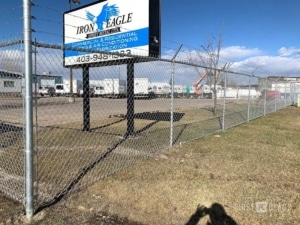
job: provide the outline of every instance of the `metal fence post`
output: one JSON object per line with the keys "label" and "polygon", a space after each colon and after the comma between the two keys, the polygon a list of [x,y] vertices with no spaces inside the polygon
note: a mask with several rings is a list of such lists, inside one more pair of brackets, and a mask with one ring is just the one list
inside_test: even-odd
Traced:
{"label": "metal fence post", "polygon": [[251,85],[251,76],[249,76],[249,80],[248,91],[248,104],[247,108],[248,106],[247,111],[247,121],[249,124],[250,118],[250,95],[251,89],[250,91]]}
{"label": "metal fence post", "polygon": [[290,89],[291,103],[293,106],[295,103],[295,93],[296,85],[292,83],[290,83]]}
{"label": "metal fence post", "polygon": [[175,65],[174,61],[177,55],[182,47],[182,43],[179,48],[175,54],[172,59],[171,79],[171,100],[170,117],[170,145],[172,148],[173,144],[173,131],[174,121],[173,123],[174,117],[174,75]]}
{"label": "metal fence post", "polygon": [[225,129],[225,121],[226,105],[226,95],[227,81],[227,77],[225,72],[224,77],[224,88],[223,92],[224,90],[223,97],[223,112],[222,127],[223,132]]}
{"label": "metal fence post", "polygon": [[293,105],[293,101],[292,92],[292,84],[290,81],[289,86],[289,105]]}
{"label": "metal fence post", "polygon": [[287,86],[286,88],[287,84],[286,82],[285,85],[285,89],[284,102],[285,108],[287,105]]}
{"label": "metal fence post", "polygon": [[266,108],[267,94],[267,85],[268,79],[266,79],[265,84],[265,89],[263,99],[264,97],[264,117],[266,114]]}
{"label": "metal fence post", "polygon": [[172,147],[173,143],[173,128],[174,112],[174,59],[172,63],[171,76],[171,98],[170,115],[170,147]]}
{"label": "metal fence post", "polygon": [[32,105],[33,107],[32,100],[32,57],[31,53],[32,51],[31,46],[32,48],[31,25],[31,0],[23,0],[24,36],[24,40],[25,64],[24,66],[25,70],[25,122],[26,125],[25,130],[25,188],[25,206],[26,216],[30,221],[33,216],[33,110]]}
{"label": "metal fence post", "polygon": [[275,94],[275,98],[274,111],[275,113],[277,110],[277,81],[275,81],[275,92],[276,90]]}

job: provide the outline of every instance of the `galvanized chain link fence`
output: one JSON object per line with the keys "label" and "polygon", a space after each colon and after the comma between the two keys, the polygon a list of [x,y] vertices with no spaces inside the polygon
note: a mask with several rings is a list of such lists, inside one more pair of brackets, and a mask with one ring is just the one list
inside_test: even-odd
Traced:
{"label": "galvanized chain link fence", "polygon": [[0,63],[0,123],[0,191],[4,193],[8,196],[18,201],[23,202],[24,198],[24,186],[25,182],[24,177],[24,119],[24,101],[21,94],[22,86],[22,64],[24,61],[23,55],[20,50],[20,40],[13,40],[1,46]]}
{"label": "galvanized chain link fence", "polygon": [[[91,184],[98,180],[132,165],[136,162],[155,155],[171,146],[193,140],[244,123],[294,104],[300,91],[299,84],[277,78],[266,78],[226,71],[222,73],[222,77],[213,89],[208,85],[200,85],[195,87],[190,83],[183,83],[185,79],[198,80],[198,75],[194,67],[202,69],[201,65],[196,65],[186,62],[178,62],[166,59],[154,59],[141,56],[136,64],[133,58],[126,64],[102,64],[98,67],[66,68],[62,66],[63,47],[34,42],[33,47],[33,104],[34,182],[35,209],[42,208],[56,201],[71,191]],[[0,190],[8,196],[20,202],[24,202],[24,93],[24,76],[22,70],[23,59],[22,54],[22,40],[1,44],[0,97]],[[100,52],[97,57],[113,57]]]}

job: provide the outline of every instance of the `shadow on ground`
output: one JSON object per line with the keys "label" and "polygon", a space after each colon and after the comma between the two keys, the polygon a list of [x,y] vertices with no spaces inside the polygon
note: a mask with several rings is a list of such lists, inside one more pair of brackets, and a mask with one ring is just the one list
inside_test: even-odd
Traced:
{"label": "shadow on ground", "polygon": [[221,204],[217,203],[214,203],[208,208],[202,205],[198,205],[197,209],[196,210],[189,220],[185,225],[196,225],[201,221],[203,225],[238,225],[236,221],[231,217],[227,214],[224,208]]}

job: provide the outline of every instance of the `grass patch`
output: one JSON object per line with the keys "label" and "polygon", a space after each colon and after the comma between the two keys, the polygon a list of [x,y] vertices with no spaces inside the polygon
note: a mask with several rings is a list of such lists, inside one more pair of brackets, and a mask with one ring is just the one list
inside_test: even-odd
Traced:
{"label": "grass patch", "polygon": [[[86,202],[80,202],[84,207],[92,206],[101,199],[101,207],[113,213],[147,224],[185,224],[196,210],[198,205],[203,205],[208,208],[215,203],[220,204],[229,216],[240,224],[293,224],[300,219],[299,207],[300,193],[299,181],[300,177],[299,127],[300,121],[298,108],[290,107],[273,114],[269,115],[218,134],[202,138],[168,150],[151,159],[142,161],[129,168],[98,182],[76,197],[82,201],[89,196],[93,196]],[[266,212],[259,212],[256,204],[262,203],[268,207]],[[209,218],[202,216],[199,223],[203,224]]]}
{"label": "grass patch", "polygon": [[[218,109],[217,116],[213,117],[210,109],[194,109],[176,110],[182,117],[174,123],[174,142],[177,146],[168,150],[170,125],[167,121],[169,116],[165,111],[160,119],[154,120],[141,117],[134,119],[136,136],[124,139],[127,121],[122,118],[108,118],[92,122],[91,132],[82,132],[81,122],[49,127],[40,127],[35,135],[35,148],[38,152],[36,160],[39,194],[39,198],[41,202],[50,200],[86,171],[77,184],[80,187],[95,183],[84,191],[72,196],[68,201],[68,210],[84,212],[84,221],[92,221],[93,214],[104,212],[122,217],[145,224],[185,224],[194,213],[208,212],[199,210],[198,205],[203,205],[213,213],[215,203],[236,221],[241,224],[291,224],[295,221],[300,221],[299,196],[300,191],[299,184],[300,172],[299,133],[300,129],[299,108],[290,107],[223,132],[215,133],[221,129],[222,121],[220,117],[223,108]],[[226,127],[232,127],[244,121],[248,113],[244,105],[230,104],[226,108]],[[7,151],[16,148],[16,143],[0,153],[0,160],[5,169],[10,168],[9,159],[14,159],[17,164],[23,165],[23,155],[16,151]],[[278,207],[263,213],[256,212],[256,202],[267,202],[270,207]],[[67,212],[56,212],[62,219],[56,221],[63,221],[70,216]],[[199,224],[203,224],[210,216],[202,216]],[[18,171],[8,171],[9,173],[22,174],[23,170],[19,167]],[[181,144],[192,139],[197,140]],[[206,136],[212,133],[216,135]],[[55,206],[51,211],[55,212]]]}

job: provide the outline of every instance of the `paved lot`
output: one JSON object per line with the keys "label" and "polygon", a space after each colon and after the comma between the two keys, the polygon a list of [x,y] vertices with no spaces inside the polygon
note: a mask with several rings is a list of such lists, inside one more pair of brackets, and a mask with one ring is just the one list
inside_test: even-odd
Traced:
{"label": "paved lot", "polygon": [[[69,103],[68,97],[44,97],[36,100],[34,98],[34,106],[37,102],[38,107],[33,107],[34,121],[37,119],[39,127],[40,126],[58,125],[58,124],[74,122],[83,120],[83,98],[76,98],[75,103]],[[106,118],[110,115],[127,114],[127,99],[90,98],[90,114],[91,120]],[[0,105],[0,115],[1,121],[3,121],[22,124],[24,115],[22,99],[16,100],[7,100]],[[137,99],[134,103],[134,113],[160,111],[168,111],[171,106],[171,99],[162,98],[148,100],[144,99]],[[213,102],[211,99],[174,99],[174,109],[183,108],[212,106]]]}

